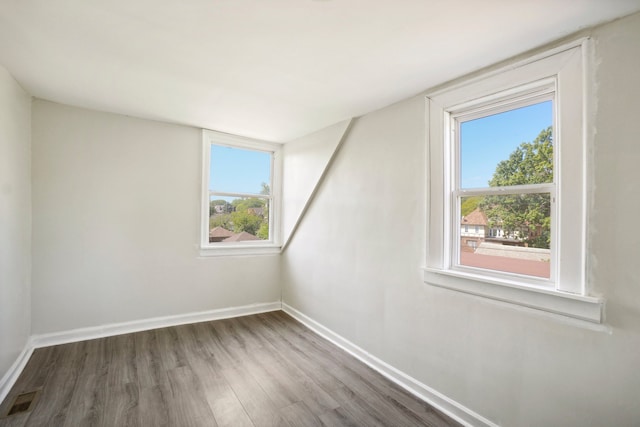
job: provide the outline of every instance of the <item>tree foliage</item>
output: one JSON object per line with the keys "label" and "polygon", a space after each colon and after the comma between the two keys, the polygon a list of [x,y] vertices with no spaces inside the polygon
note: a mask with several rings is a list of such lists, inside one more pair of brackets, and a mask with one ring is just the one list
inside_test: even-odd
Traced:
{"label": "tree foliage", "polygon": [[[210,205],[209,212],[210,216],[221,213],[229,213],[233,211],[233,208],[231,204],[226,201],[222,199],[218,199],[210,201]],[[221,208],[216,209],[216,206],[221,206]]]}
{"label": "tree foliage", "polygon": [[463,197],[461,205],[461,215],[466,216],[472,212],[480,205],[483,200],[483,196],[471,196],[469,197]]}
{"label": "tree foliage", "polygon": [[265,195],[269,195],[270,193],[270,187],[268,183],[262,182],[261,185],[261,189],[260,194]]}
{"label": "tree foliage", "polygon": [[[487,216],[490,227],[501,226],[505,235],[524,241],[530,247],[550,248],[550,220],[551,202],[549,193],[534,193],[529,194],[490,196],[485,196],[480,206]],[[524,142],[511,153],[508,159],[499,162],[489,183],[490,187],[549,183],[553,181],[553,143],[552,128],[550,127],[541,131],[533,142]]]}
{"label": "tree foliage", "polygon": [[[231,203],[222,199],[212,200],[210,203],[210,228],[221,227],[226,229],[235,233],[246,232],[265,240],[269,238],[269,199],[258,197],[244,197],[232,199]],[[269,185],[263,182],[261,185],[260,195],[269,195],[271,191]]]}
{"label": "tree foliage", "polygon": [[245,210],[243,211],[236,211],[231,214],[231,219],[233,226],[233,230],[235,233],[246,232],[251,234],[256,235],[264,219],[260,216],[249,213]]}
{"label": "tree foliage", "polygon": [[[268,211],[269,213],[268,199],[257,198],[241,198],[235,199],[230,203],[223,200],[215,200],[210,202],[210,227],[214,228],[219,226],[235,233],[246,232],[254,235],[262,239],[268,239],[269,235],[269,224]],[[215,206],[220,205],[224,206],[223,212],[216,211]]]}
{"label": "tree foliage", "polygon": [[210,217],[210,225],[211,229],[219,226],[233,232],[233,226],[231,218],[231,214],[217,214]]}
{"label": "tree foliage", "polygon": [[240,198],[232,201],[232,206],[236,212],[242,211],[246,211],[251,208],[263,208],[265,205],[265,200],[260,198]]}
{"label": "tree foliage", "polygon": [[553,148],[552,127],[542,130],[533,142],[524,142],[511,153],[508,159],[499,162],[491,180],[488,182],[491,187],[532,184],[549,183],[553,181]]}
{"label": "tree foliage", "polygon": [[269,222],[267,221],[263,221],[260,226],[260,227],[257,232],[256,236],[263,240],[267,240],[269,237]]}

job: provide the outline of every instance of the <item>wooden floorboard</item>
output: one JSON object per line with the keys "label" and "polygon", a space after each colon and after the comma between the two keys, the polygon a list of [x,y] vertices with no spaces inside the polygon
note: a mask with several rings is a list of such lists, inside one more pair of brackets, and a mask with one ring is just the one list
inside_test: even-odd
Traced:
{"label": "wooden floorboard", "polygon": [[278,311],[249,316],[159,329],[38,349],[34,351],[22,374],[0,407],[0,416],[6,414],[14,398],[23,392],[39,390],[39,396],[28,412],[0,418],[0,427],[73,426],[218,426],[222,427],[301,426],[319,427],[326,426],[422,426],[439,427],[460,425],[426,403],[416,398],[342,350],[316,334],[283,312]]}

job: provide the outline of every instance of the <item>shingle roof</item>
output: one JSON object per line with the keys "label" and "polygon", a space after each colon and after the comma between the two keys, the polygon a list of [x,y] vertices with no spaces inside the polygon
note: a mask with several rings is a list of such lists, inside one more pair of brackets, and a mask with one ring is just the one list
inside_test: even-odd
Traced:
{"label": "shingle roof", "polygon": [[476,209],[467,215],[462,218],[461,224],[474,225],[480,225],[484,226],[488,225],[488,221],[486,216],[480,208],[476,208]]}
{"label": "shingle roof", "polygon": [[234,235],[234,233],[222,227],[218,226],[210,230],[209,237],[212,238],[226,238],[230,237]]}
{"label": "shingle roof", "polygon": [[244,231],[242,232],[234,235],[223,240],[223,242],[234,242],[243,241],[256,240],[260,240],[258,237],[247,232]]}

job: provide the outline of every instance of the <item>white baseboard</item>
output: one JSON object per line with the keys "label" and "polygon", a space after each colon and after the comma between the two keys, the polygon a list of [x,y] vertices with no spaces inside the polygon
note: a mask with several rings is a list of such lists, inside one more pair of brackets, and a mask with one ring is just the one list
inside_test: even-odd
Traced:
{"label": "white baseboard", "polygon": [[422,383],[374,356],[296,309],[283,302],[282,310],[318,334],[349,353],[381,374],[417,397],[425,401],[462,424],[468,426],[498,427],[498,425],[485,418],[459,403]]}
{"label": "white baseboard", "polygon": [[253,304],[244,306],[210,310],[206,311],[144,319],[126,322],[83,328],[32,336],[33,346],[37,348],[105,337],[148,330],[160,328],[209,321],[242,316],[272,311],[281,310],[281,302],[277,302]]}
{"label": "white baseboard", "polygon": [[494,423],[406,374],[374,356],[287,304],[279,302],[265,303],[168,316],[118,323],[31,336],[17,359],[0,381],[0,403],[4,400],[22,372],[35,348],[37,348],[153,329],[248,315],[280,310],[284,311],[317,333],[363,362],[408,391],[466,426],[499,427]]}
{"label": "white baseboard", "polygon": [[35,348],[37,348],[117,335],[153,329],[222,319],[281,310],[281,302],[275,302],[254,304],[250,305],[168,316],[118,323],[31,336],[27,342],[23,350],[14,363],[0,381],[0,403],[4,400],[22,372]]}
{"label": "white baseboard", "polygon": [[17,380],[22,371],[25,367],[34,349],[30,338],[28,339],[24,348],[10,368],[0,380],[0,403],[4,401],[9,392]]}

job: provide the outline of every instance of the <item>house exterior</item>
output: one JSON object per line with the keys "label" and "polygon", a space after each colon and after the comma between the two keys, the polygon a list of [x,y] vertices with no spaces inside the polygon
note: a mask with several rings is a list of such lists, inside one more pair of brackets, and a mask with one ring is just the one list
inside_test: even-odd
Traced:
{"label": "house exterior", "polygon": [[253,208],[248,208],[247,212],[252,215],[264,217],[264,208],[260,207],[255,207]]}
{"label": "house exterior", "polygon": [[461,251],[472,252],[489,236],[488,220],[485,214],[480,208],[477,208],[469,214],[461,218],[461,227],[460,231],[461,247]]}
{"label": "house exterior", "polygon": [[227,212],[226,206],[224,205],[215,205],[213,206],[215,214],[223,214]]}
{"label": "house exterior", "polygon": [[243,231],[244,232],[237,233],[223,240],[223,242],[235,242],[246,241],[261,240],[256,236],[247,232]]}
{"label": "house exterior", "polygon": [[239,233],[235,233],[222,227],[219,226],[212,229],[209,234],[209,243],[218,242],[234,242],[256,240],[261,240],[256,236],[244,231]]}
{"label": "house exterior", "polygon": [[234,235],[234,233],[222,227],[218,226],[210,230],[209,237],[209,242],[220,242]]}

